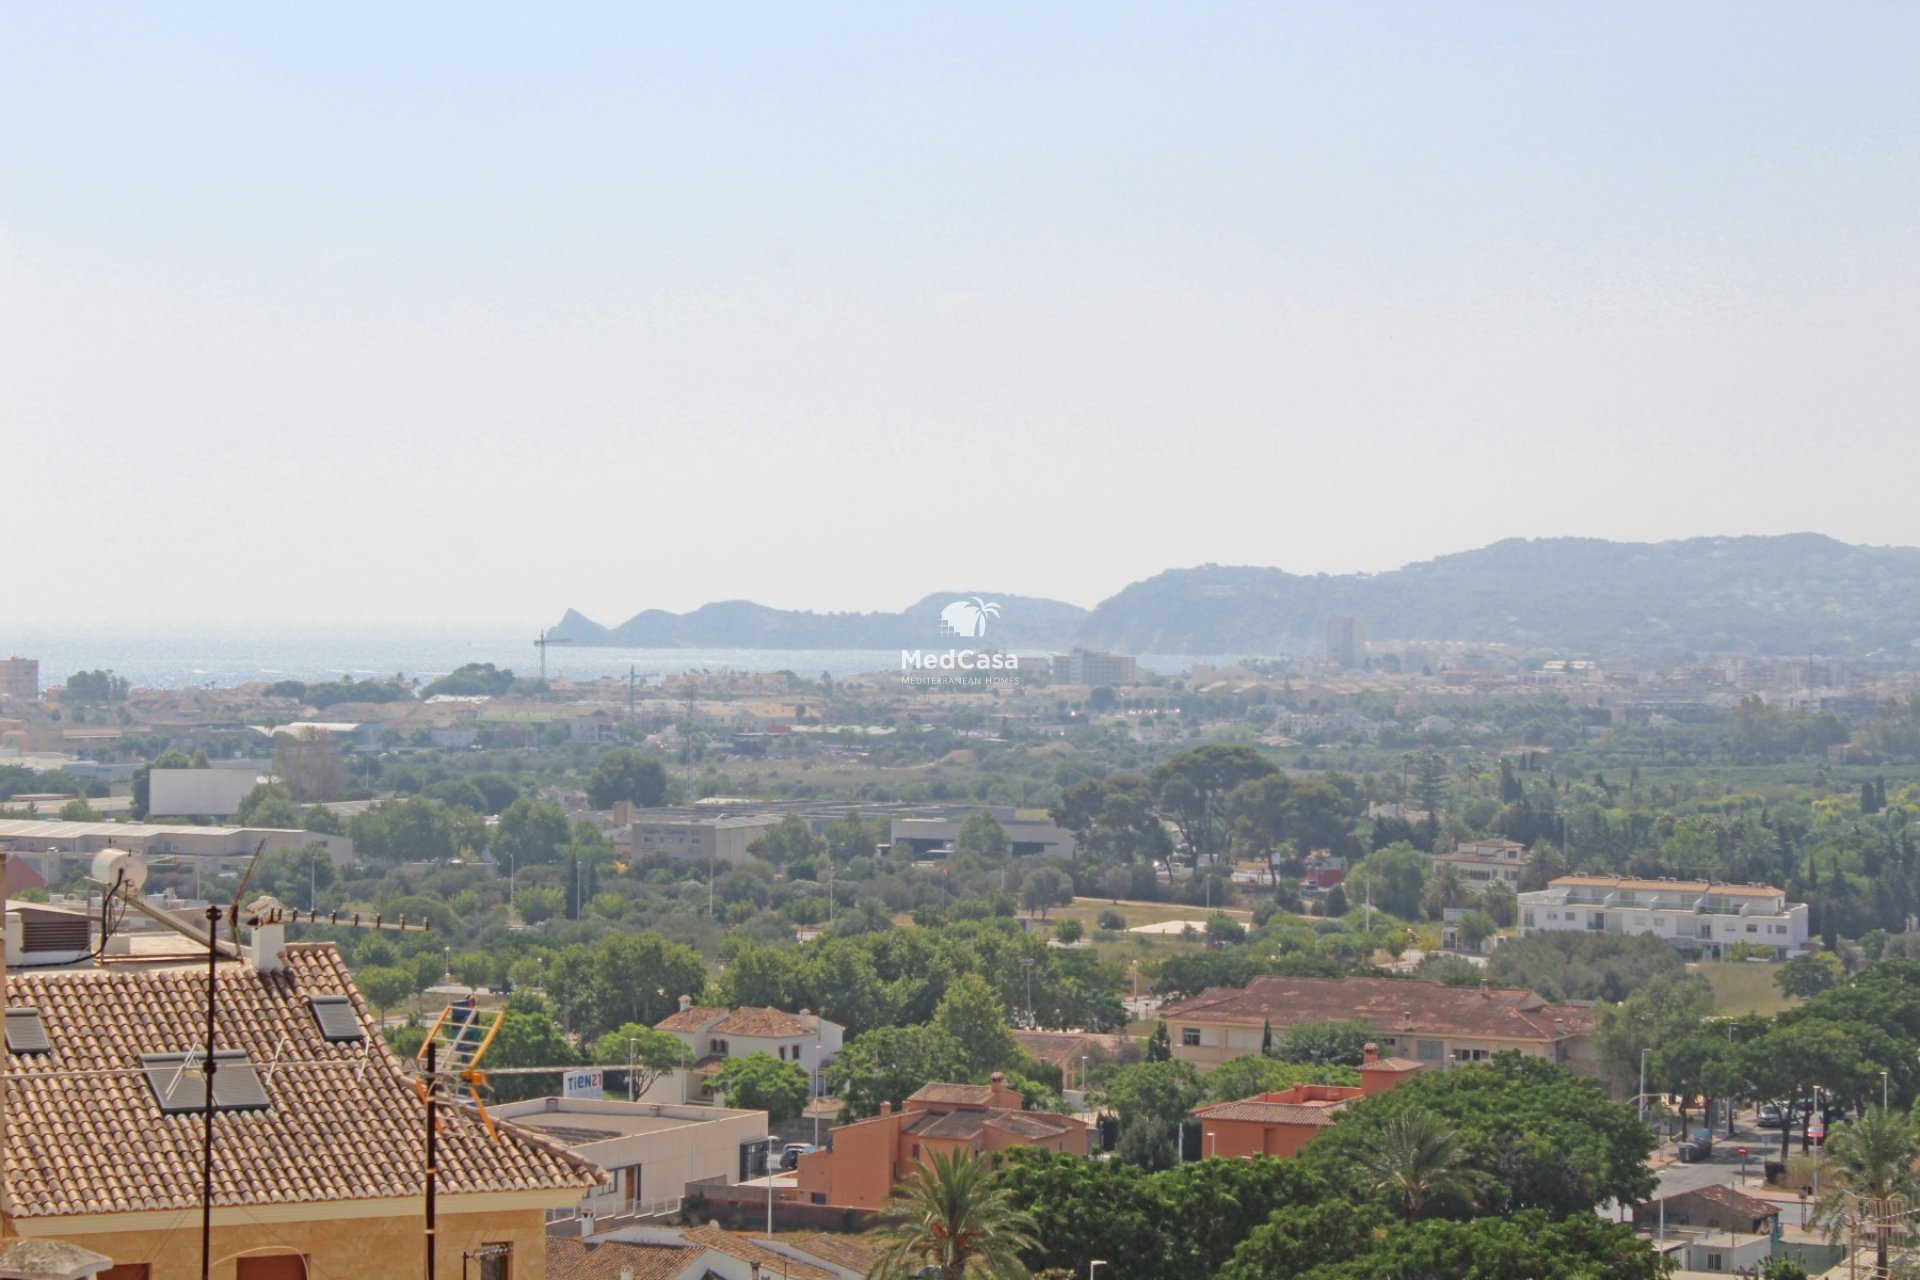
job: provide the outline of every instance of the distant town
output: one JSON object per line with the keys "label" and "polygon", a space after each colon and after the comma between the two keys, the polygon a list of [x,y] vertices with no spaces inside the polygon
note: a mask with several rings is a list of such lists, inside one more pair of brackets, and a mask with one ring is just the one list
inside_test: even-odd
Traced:
{"label": "distant town", "polygon": [[[127,1276],[189,1275],[197,1248],[240,1260],[239,1277],[353,1273],[414,1248],[490,1276],[545,1275],[882,1275],[891,1214],[977,1164],[1015,1192],[1034,1226],[1017,1251],[1035,1274],[1264,1275],[1295,1247],[1259,1223],[1344,1196],[1359,1221],[1506,1221],[1619,1258],[1615,1275],[1828,1267],[1906,1251],[1907,1229],[1834,1170],[1920,1092],[1911,994],[1920,975],[1920,675],[1836,658],[1727,656],[1672,666],[1630,656],[1555,657],[1494,645],[1381,643],[1350,613],[1328,618],[1323,656],[1146,674],[1132,655],[1078,649],[1004,668],[1008,681],[928,683],[920,666],[853,676],[695,671],[655,682],[523,674],[475,663],[446,675],[147,691],[102,668],[43,688],[35,658],[0,660],[0,851],[6,858],[9,1225],[23,1241],[51,1232]],[[1149,1207],[1159,1243],[1109,1259],[1126,1197],[1173,1204],[1213,1179],[1246,1219],[1194,1239]],[[1417,1198],[1392,1170],[1413,1142],[1452,1161]],[[304,1158],[323,1112],[329,1150],[382,1153],[344,1163]],[[427,1109],[443,1144],[432,1177],[421,1155]],[[154,1153],[130,1181],[127,1143]]]}

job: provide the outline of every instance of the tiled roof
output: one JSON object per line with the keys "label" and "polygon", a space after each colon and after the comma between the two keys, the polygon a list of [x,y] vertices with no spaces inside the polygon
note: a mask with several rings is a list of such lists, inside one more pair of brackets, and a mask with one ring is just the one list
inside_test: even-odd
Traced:
{"label": "tiled roof", "polygon": [[572,1236],[547,1236],[545,1251],[547,1280],[619,1280],[630,1268],[632,1280],[672,1280],[705,1252],[700,1246],[616,1241],[587,1242]]}
{"label": "tiled roof", "polygon": [[1525,989],[1454,986],[1410,979],[1355,977],[1333,979],[1265,976],[1253,979],[1243,988],[1208,988],[1196,997],[1164,1006],[1160,1015],[1169,1022],[1271,1022],[1276,1032],[1301,1023],[1361,1019],[1381,1034],[1461,1035],[1519,1041],[1549,1042],[1567,1036],[1591,1033],[1595,1017],[1590,1006],[1550,1004]]}
{"label": "tiled roof", "polygon": [[1704,1201],[1742,1214],[1758,1218],[1778,1213],[1780,1209],[1779,1204],[1751,1196],[1725,1185],[1708,1184],[1665,1197],[1669,1204],[1681,1200]]}
{"label": "tiled roof", "polygon": [[1034,1113],[1001,1111],[994,1114],[989,1123],[990,1127],[1002,1130],[1023,1138],[1038,1139],[1053,1137],[1068,1131],[1069,1122],[1048,1113]]}
{"label": "tiled roof", "polygon": [[[201,1114],[163,1114],[141,1069],[140,1055],[190,1051],[204,1036],[206,981],[203,967],[20,970],[6,975],[9,1005],[38,1007],[52,1047],[51,1053],[7,1056],[7,1141],[0,1166],[15,1212],[24,1217],[195,1208],[199,1203]],[[420,1192],[423,1106],[402,1065],[376,1031],[336,949],[328,943],[288,946],[288,970],[267,975],[231,962],[219,968],[217,1049],[247,1051],[270,1101],[267,1110],[216,1113],[214,1163],[216,1207],[418,1196]],[[580,1191],[600,1180],[596,1170],[539,1136],[502,1124],[500,1141],[491,1140],[476,1116],[449,1105],[439,1143],[440,1189],[446,1195],[520,1191]],[[329,1043],[309,1009],[309,996],[347,994],[367,1030],[368,1043]]]}
{"label": "tiled roof", "polygon": [[883,1251],[854,1237],[821,1233],[792,1242],[796,1249],[823,1260],[834,1266],[865,1273],[877,1261]]}
{"label": "tiled roof", "polygon": [[962,1140],[972,1140],[984,1131],[991,1113],[979,1110],[963,1110],[951,1113],[929,1112],[910,1113],[914,1117],[905,1127],[908,1132],[924,1137]]}
{"label": "tiled roof", "polygon": [[655,1024],[655,1029],[669,1032],[678,1031],[695,1032],[702,1031],[711,1023],[727,1014],[727,1010],[715,1007],[694,1006],[675,1013]]}
{"label": "tiled roof", "polygon": [[995,1098],[994,1086],[948,1083],[929,1083],[921,1087],[908,1097],[908,1101],[983,1107],[991,1106]]}
{"label": "tiled roof", "polygon": [[823,1268],[799,1261],[766,1248],[743,1235],[727,1231],[715,1225],[708,1224],[681,1232],[682,1240],[710,1248],[750,1264],[759,1263],[763,1275],[785,1274],[788,1280],[837,1280],[833,1273]]}
{"label": "tiled roof", "polygon": [[1222,1103],[1194,1109],[1190,1114],[1203,1119],[1207,1119],[1325,1127],[1334,1124],[1336,1115],[1346,1104],[1340,1103],[1314,1106],[1294,1103],[1276,1103],[1246,1100]]}
{"label": "tiled roof", "polygon": [[1076,1072],[1078,1058],[1096,1051],[1112,1056],[1133,1041],[1129,1036],[1081,1032],[1035,1031],[1015,1030],[1014,1036],[1021,1049],[1039,1060],[1060,1066],[1074,1063]]}
{"label": "tiled roof", "polygon": [[1424,1064],[1414,1060],[1396,1057],[1378,1059],[1365,1063],[1358,1068],[1361,1072],[1388,1072],[1403,1073],[1422,1070]]}
{"label": "tiled roof", "polygon": [[1002,1108],[982,1110],[965,1110],[948,1113],[926,1112],[910,1113],[913,1117],[905,1126],[907,1132],[924,1137],[955,1140],[973,1140],[990,1126],[1024,1139],[1042,1139],[1054,1137],[1080,1122],[1050,1113],[1016,1111]]}
{"label": "tiled roof", "polygon": [[732,1012],[711,1029],[714,1033],[759,1038],[779,1038],[811,1035],[807,1021],[795,1015],[771,1008],[743,1007]]}

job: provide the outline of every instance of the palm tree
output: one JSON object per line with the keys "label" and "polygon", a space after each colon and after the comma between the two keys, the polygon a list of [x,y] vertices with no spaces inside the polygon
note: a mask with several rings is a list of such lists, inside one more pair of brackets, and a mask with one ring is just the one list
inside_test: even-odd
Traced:
{"label": "palm tree", "polygon": [[1813,1223],[1825,1229],[1830,1240],[1839,1240],[1851,1217],[1862,1225],[1877,1224],[1875,1277],[1888,1276],[1890,1241],[1898,1217],[1913,1207],[1920,1189],[1915,1163],[1920,1160],[1920,1134],[1911,1115],[1869,1108],[1853,1122],[1837,1128],[1825,1145],[1822,1193],[1813,1214]]}
{"label": "palm tree", "polygon": [[1430,912],[1439,912],[1463,906],[1468,899],[1469,886],[1460,868],[1451,862],[1443,862],[1436,867],[1426,889],[1424,904]]}
{"label": "palm tree", "polygon": [[1372,1148],[1362,1153],[1358,1162],[1372,1192],[1390,1194],[1411,1225],[1431,1196],[1450,1194],[1470,1195],[1478,1179],[1467,1152],[1454,1131],[1436,1116],[1423,1112],[1405,1112],[1389,1120]]}
{"label": "palm tree", "polygon": [[1034,1246],[1032,1221],[1014,1208],[1005,1189],[996,1184],[994,1172],[984,1161],[964,1151],[934,1152],[928,1160],[917,1163],[891,1201],[885,1213],[900,1220],[884,1231],[892,1242],[871,1274],[872,1280],[902,1280],[922,1276],[958,1280],[966,1276],[989,1277],[993,1280],[1019,1280],[1028,1274],[1018,1255]]}

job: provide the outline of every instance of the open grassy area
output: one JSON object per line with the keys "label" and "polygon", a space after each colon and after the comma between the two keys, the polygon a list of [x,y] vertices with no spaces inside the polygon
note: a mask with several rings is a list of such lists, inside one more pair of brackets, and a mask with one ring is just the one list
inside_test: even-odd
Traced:
{"label": "open grassy area", "polygon": [[1772,964],[1738,962],[1704,962],[1690,966],[1691,970],[1706,979],[1713,990],[1717,1010],[1722,1015],[1735,1017],[1750,1013],[1770,1015],[1790,1007],[1797,1002],[1781,994],[1774,981],[1779,966]]}
{"label": "open grassy area", "polygon": [[[1205,921],[1211,913],[1207,908],[1176,903],[1121,900],[1117,904],[1105,898],[1078,897],[1071,906],[1056,907],[1050,914],[1050,920],[1072,918],[1081,920],[1090,930],[1095,927],[1099,916],[1108,910],[1117,911],[1125,920],[1128,928],[1179,920]],[[1215,908],[1243,924],[1251,924],[1251,911],[1229,908]]]}

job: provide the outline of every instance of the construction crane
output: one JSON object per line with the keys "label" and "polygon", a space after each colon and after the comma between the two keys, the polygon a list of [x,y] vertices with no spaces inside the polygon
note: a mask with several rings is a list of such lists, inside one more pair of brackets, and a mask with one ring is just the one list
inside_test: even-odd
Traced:
{"label": "construction crane", "polygon": [[548,646],[571,643],[571,639],[563,638],[549,638],[547,631],[543,629],[534,643],[539,650],[540,658],[540,679],[544,682],[546,678],[546,651]]}

